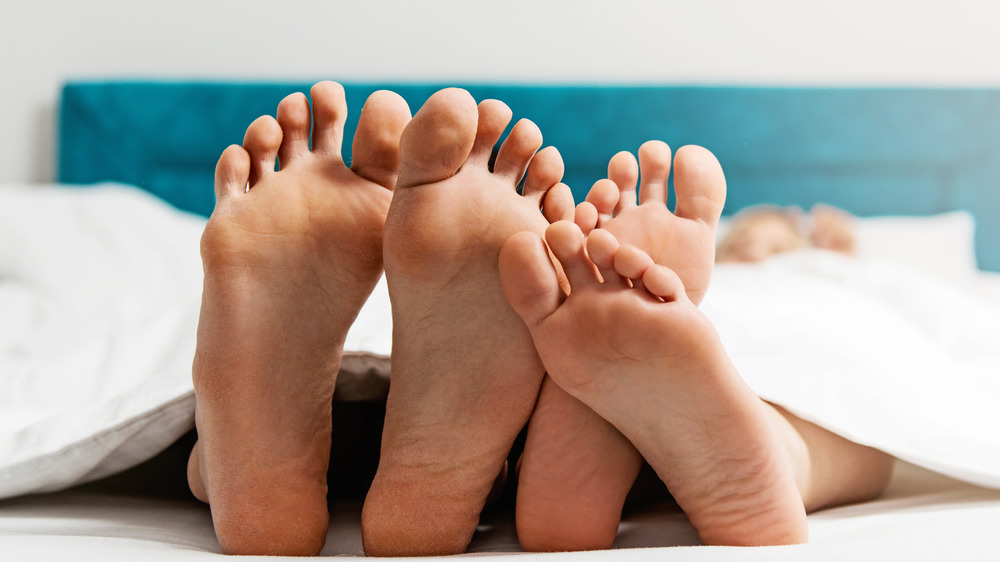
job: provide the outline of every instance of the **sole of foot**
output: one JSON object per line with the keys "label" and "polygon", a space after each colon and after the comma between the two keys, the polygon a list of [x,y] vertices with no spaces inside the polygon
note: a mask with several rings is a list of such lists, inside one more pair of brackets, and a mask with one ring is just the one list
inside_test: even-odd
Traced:
{"label": "sole of foot", "polygon": [[[500,147],[491,168],[491,154],[511,118],[510,108],[492,99],[477,104],[467,91],[449,88],[431,96],[401,135],[401,174],[387,218],[384,254],[387,280],[393,311],[392,374],[379,467],[363,508],[362,530],[365,552],[370,555],[439,555],[465,552],[488,496],[504,467],[512,444],[530,416],[544,372],[526,327],[504,298],[497,273],[498,252],[506,238],[519,231],[543,232],[551,217],[572,215],[573,203],[569,188],[560,182],[564,165],[557,151],[549,147],[539,152],[541,133],[531,121],[519,120]],[[522,193],[516,189],[524,177]]]}
{"label": "sole of foot", "polygon": [[216,206],[203,235],[204,290],[193,371],[199,439],[190,456],[187,479],[194,494],[210,504],[216,533],[223,551],[230,554],[315,555],[323,548],[329,519],[326,498],[331,435],[331,402],[346,332],[382,273],[382,231],[399,165],[398,141],[410,113],[403,99],[388,92],[375,92],[364,106],[354,141],[354,163],[349,169],[340,156],[346,110],[343,87],[326,81],[311,88],[312,108],[303,94],[290,95],[279,104],[276,118],[262,117],[248,127],[243,145],[224,150],[216,169]]}
{"label": "sole of foot", "polygon": [[[501,250],[500,272],[504,290],[516,311],[528,326],[547,372],[560,387],[614,425],[657,471],[706,544],[767,545],[802,543],[807,537],[805,508],[794,477],[801,462],[790,429],[775,419],[780,416],[746,386],[728,358],[712,325],[687,296],[681,280],[671,269],[656,264],[648,254],[634,246],[620,245],[614,235],[595,229],[586,239],[577,225],[565,221],[548,227],[544,240],[532,232],[514,235]],[[549,259],[549,251],[558,259],[572,289],[565,297]]]}

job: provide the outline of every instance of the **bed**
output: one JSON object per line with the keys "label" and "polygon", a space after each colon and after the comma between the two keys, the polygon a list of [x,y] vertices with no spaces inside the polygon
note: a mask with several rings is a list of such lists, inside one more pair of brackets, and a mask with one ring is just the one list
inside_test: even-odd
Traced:
{"label": "bed", "polygon": [[[729,186],[726,215],[760,202],[807,207],[821,201],[857,215],[859,259],[813,253],[771,260],[760,268],[720,268],[706,307],[755,391],[847,437],[888,451],[900,459],[888,490],[877,500],[811,514],[809,545],[745,549],[702,546],[681,513],[666,500],[626,511],[614,551],[525,555],[519,552],[508,503],[486,511],[469,553],[516,559],[771,559],[989,559],[1000,554],[992,534],[1000,520],[1000,419],[992,406],[1000,395],[1000,138],[1000,90],[854,89],[467,84],[474,97],[503,99],[517,115],[533,119],[567,160],[566,180],[580,201],[613,154],[658,137],[675,147],[691,143],[711,148],[723,163]],[[7,321],[0,329],[0,385],[0,548],[17,560],[121,557],[187,560],[218,554],[208,509],[184,490],[183,465],[193,437],[193,400],[189,376],[200,293],[198,236],[214,201],[211,186],[215,159],[226,145],[240,141],[246,125],[293,91],[308,91],[309,83],[71,82],[64,87],[60,103],[58,185],[0,187],[0,306]],[[388,303],[380,286],[352,331],[336,395],[335,425],[369,431],[335,436],[336,488],[331,495],[332,522],[324,555],[361,556],[359,514],[361,493],[377,462],[377,437],[388,378]],[[814,326],[801,330],[802,301],[838,326],[864,324],[851,317],[860,298],[881,310],[865,319],[871,329],[893,325],[890,359],[872,363],[871,334],[859,328],[832,349],[816,346],[817,339],[841,337]],[[345,137],[350,138],[361,105],[370,91],[388,87],[404,95],[414,112],[439,84],[345,84],[352,117]],[[755,311],[740,290],[798,296],[783,310]],[[794,352],[763,354],[744,324],[749,315],[766,323],[753,326],[761,338],[781,338]],[[849,366],[849,377],[826,376],[821,389],[801,382],[804,365],[818,372],[824,364],[831,372]],[[337,451],[350,451],[351,462],[338,461]],[[880,383],[859,397],[866,380]]]}

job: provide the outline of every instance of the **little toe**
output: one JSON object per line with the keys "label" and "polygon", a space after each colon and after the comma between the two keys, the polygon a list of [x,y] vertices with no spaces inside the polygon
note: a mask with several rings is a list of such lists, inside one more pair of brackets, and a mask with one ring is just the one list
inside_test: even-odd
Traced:
{"label": "little toe", "polygon": [[535,154],[531,160],[525,178],[523,193],[525,197],[538,201],[540,206],[542,200],[550,189],[561,181],[565,167],[561,155],[555,147],[549,146]]}
{"label": "little toe", "polygon": [[396,187],[409,187],[437,182],[452,177],[468,158],[477,134],[478,110],[475,101],[467,91],[455,88],[449,88],[437,92],[430,97],[403,130],[400,141],[400,177]]}
{"label": "little toe", "polygon": [[278,105],[276,116],[282,131],[282,141],[278,151],[278,162],[280,168],[285,168],[294,160],[303,156],[309,152],[309,139],[311,120],[309,103],[304,94],[300,93],[294,93],[284,98]]}
{"label": "little toe", "polygon": [[615,256],[620,245],[617,239],[608,231],[601,229],[595,229],[587,238],[587,253],[591,260],[600,272],[605,284],[622,287],[627,286],[627,282],[615,269]]}
{"label": "little toe", "polygon": [[310,90],[310,95],[312,99],[314,120],[313,127],[313,150],[320,153],[340,156],[347,112],[347,107],[344,89],[340,84],[330,81],[316,83]]}
{"label": "little toe", "polygon": [[251,163],[249,154],[241,145],[231,145],[224,150],[217,164],[215,171],[215,189],[217,201],[235,193],[243,193],[246,189],[249,179]]}
{"label": "little toe", "polygon": [[469,159],[470,163],[482,166],[488,163],[503,132],[512,119],[513,114],[510,108],[503,102],[493,99],[481,101],[478,107],[478,124],[476,138]]}
{"label": "little toe", "polygon": [[704,148],[692,144],[678,149],[674,164],[674,187],[677,198],[675,214],[684,218],[703,221],[713,227],[717,226],[726,198],[726,180],[721,166],[713,154]]}
{"label": "little toe", "polygon": [[637,195],[636,190],[639,172],[638,164],[635,158],[630,152],[622,151],[613,156],[608,165],[608,178],[615,183],[619,191],[619,199],[613,211],[615,215],[619,214],[623,209],[636,206],[637,202]]}
{"label": "little toe", "polygon": [[683,284],[681,280],[675,272],[664,266],[657,264],[653,264],[642,274],[642,281],[645,288],[652,295],[660,298],[667,302],[672,302],[679,299],[685,294]]}
{"label": "little toe", "polygon": [[638,155],[640,173],[639,200],[640,204],[650,201],[666,204],[667,188],[667,180],[670,172],[671,162],[671,151],[668,145],[661,141],[652,140],[645,143],[639,148]]}
{"label": "little toe", "polygon": [[523,231],[511,236],[501,248],[499,256],[499,275],[503,292],[509,304],[529,327],[533,327],[557,309],[564,297],[554,268],[545,245],[540,236],[531,232]]}
{"label": "little toe", "polygon": [[500,147],[494,166],[494,173],[507,177],[516,184],[523,176],[532,157],[542,144],[542,134],[538,127],[531,121],[527,119],[521,119],[515,125],[508,136]]}
{"label": "little toe", "polygon": [[264,176],[275,171],[275,165],[278,151],[282,141],[282,130],[276,119],[270,116],[262,116],[253,121],[248,128],[245,135],[243,145],[250,157],[250,176],[248,181],[251,188]]}
{"label": "little toe", "polygon": [[599,282],[597,270],[586,254],[585,247],[585,239],[583,233],[574,223],[567,221],[560,221],[550,225],[545,231],[545,240],[553,254],[560,263],[572,289],[576,290],[586,285]]}
{"label": "little toe", "polygon": [[401,133],[410,119],[409,107],[401,96],[386,90],[379,90],[370,95],[362,110],[352,145],[352,162],[351,169],[360,176],[390,189],[394,187],[400,164],[400,155],[399,148]]}

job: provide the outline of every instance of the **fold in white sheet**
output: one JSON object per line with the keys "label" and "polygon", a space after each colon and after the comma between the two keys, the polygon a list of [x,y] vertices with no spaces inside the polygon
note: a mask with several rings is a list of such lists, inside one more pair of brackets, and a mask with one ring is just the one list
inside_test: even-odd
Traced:
{"label": "fold in white sheet", "polygon": [[856,442],[876,447],[906,460],[973,483],[1000,488],[1000,326],[1000,306],[914,271],[826,252],[801,252],[776,257],[757,266],[726,265],[718,267],[703,308],[716,326],[738,370],[757,393],[796,414]]}
{"label": "fold in white sheet", "polygon": [[[194,399],[190,374],[203,280],[199,244],[205,219],[180,212],[140,189],[110,184],[88,188],[52,186],[0,186],[0,426],[0,497],[57,489],[124,470],[152,457],[193,426]],[[388,356],[391,344],[391,319],[384,280],[348,335],[345,349]]]}
{"label": "fold in white sheet", "polygon": [[193,425],[190,371],[201,289],[201,271],[198,246],[203,220],[178,212],[140,190],[118,186],[69,189],[49,185],[0,188],[0,389],[0,497],[35,491],[53,490],[130,467],[160,451]]}

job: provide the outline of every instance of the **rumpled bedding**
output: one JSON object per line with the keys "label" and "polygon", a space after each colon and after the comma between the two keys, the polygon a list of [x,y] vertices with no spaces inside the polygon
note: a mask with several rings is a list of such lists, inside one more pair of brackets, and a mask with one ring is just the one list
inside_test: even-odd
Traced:
{"label": "rumpled bedding", "polygon": [[760,396],[848,439],[883,450],[918,465],[979,485],[1000,488],[1000,371],[1000,304],[975,295],[973,285],[963,289],[912,270],[875,261],[855,259],[831,252],[807,251],[778,256],[758,265],[719,265],[703,309],[714,322],[739,372]]}
{"label": "rumpled bedding", "polygon": [[[140,190],[117,184],[89,188],[7,187],[0,189],[0,416],[0,498],[63,488],[124,470],[153,456],[193,427],[194,400],[190,374],[201,289],[198,242],[205,220],[176,210]],[[979,485],[1000,488],[1000,381],[1000,303],[978,295],[1000,295],[996,277],[976,276],[976,291],[903,267],[820,252],[803,252],[778,257],[758,266],[719,266],[703,308],[716,325],[737,367],[758,394],[805,418],[857,442],[877,447],[915,464]],[[387,291],[381,282],[348,336],[342,378],[383,389],[392,340]]]}

